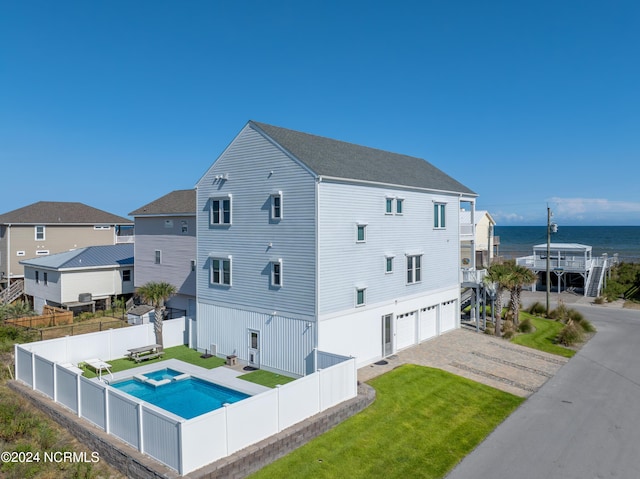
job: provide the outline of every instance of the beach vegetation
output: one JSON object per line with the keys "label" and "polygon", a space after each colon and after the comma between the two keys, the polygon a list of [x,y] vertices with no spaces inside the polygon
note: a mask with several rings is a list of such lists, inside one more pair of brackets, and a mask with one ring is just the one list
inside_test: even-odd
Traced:
{"label": "beach vegetation", "polygon": [[610,277],[607,281],[607,283],[603,290],[602,295],[610,302],[614,301],[621,298],[625,300],[640,303],[640,264],[636,263],[626,263],[622,262],[612,268]]}

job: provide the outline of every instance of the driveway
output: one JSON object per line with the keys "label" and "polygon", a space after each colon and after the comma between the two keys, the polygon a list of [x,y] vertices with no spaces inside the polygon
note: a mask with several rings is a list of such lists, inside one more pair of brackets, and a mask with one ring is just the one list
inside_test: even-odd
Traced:
{"label": "driveway", "polygon": [[598,333],[564,366],[536,392],[448,475],[446,479],[475,479],[479,478],[510,479],[618,478],[627,479],[640,477],[640,402],[640,311],[586,304],[581,298],[575,301],[565,301],[569,307],[579,310],[597,327]]}

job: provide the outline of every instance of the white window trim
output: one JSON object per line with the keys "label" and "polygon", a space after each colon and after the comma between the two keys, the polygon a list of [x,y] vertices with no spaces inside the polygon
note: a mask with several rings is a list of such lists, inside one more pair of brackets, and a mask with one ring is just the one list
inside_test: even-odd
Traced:
{"label": "white window trim", "polygon": [[[36,225],[34,228],[34,237],[35,241],[45,241],[46,237],[46,229],[44,225]],[[38,229],[41,228],[42,230],[42,238],[38,238]]]}
{"label": "white window trim", "polygon": [[36,250],[36,255],[39,256],[49,255],[50,253],[50,251],[48,250]]}
{"label": "white window trim", "polygon": [[154,253],[154,264],[162,264],[162,250],[155,250]]}
{"label": "white window trim", "polygon": [[26,254],[27,253],[23,250],[18,250],[20,251],[16,251],[16,256],[21,257],[25,256]]}
{"label": "white window trim", "polygon": [[[394,197],[389,196],[385,196],[385,215],[390,216],[394,214]],[[390,211],[387,210],[387,206],[390,206]]]}
{"label": "white window trim", "polygon": [[[210,255],[210,276],[209,281],[211,285],[228,287],[232,286],[232,255]],[[224,262],[228,260],[229,266],[229,282],[227,283],[224,282]],[[214,281],[214,275],[215,271],[213,265],[215,261],[219,261],[220,265],[218,272],[219,280],[218,282]]]}
{"label": "white window trim", "polygon": [[[440,230],[446,229],[446,210],[447,204],[446,202],[434,201],[433,204],[434,205],[433,212],[434,216],[433,221],[433,228]],[[444,207],[444,216],[442,216],[442,207]],[[444,220],[444,226],[443,223],[443,218]],[[437,208],[437,213],[435,212]]]}
{"label": "white window trim", "polygon": [[111,228],[111,226],[109,225],[94,225],[94,230],[110,230]]}
{"label": "white window trim", "polygon": [[[271,261],[271,279],[270,283],[272,287],[279,288],[283,287],[283,263],[281,258],[276,259],[278,260]],[[275,268],[276,264],[279,268],[279,282],[280,283],[276,284],[275,279]]]}
{"label": "white window trim", "polygon": [[[395,206],[394,215],[401,216],[404,214],[404,202],[405,198],[401,197],[397,197],[395,201]],[[402,206],[402,211],[400,212],[398,212],[398,204],[401,204]]]}
{"label": "white window trim", "polygon": [[[367,296],[366,292],[368,288],[364,287],[357,286],[355,290],[355,296],[354,300],[356,309],[357,308],[362,307],[366,305]],[[362,303],[358,303],[358,294],[361,290],[362,291],[363,301]]]}
{"label": "white window trim", "polygon": [[[368,224],[366,223],[360,223],[360,222],[356,224],[356,243],[366,243],[367,239],[367,228]],[[358,234],[361,227],[363,231],[363,238],[361,241],[358,236]]]}
{"label": "white window trim", "polygon": [[[394,255],[385,255],[385,263],[384,267],[385,269],[385,274],[392,274],[394,271],[394,261],[393,261],[395,257]],[[391,260],[391,270],[389,270],[387,269],[387,265],[389,260]]]}
{"label": "white window trim", "polygon": [[195,272],[196,271],[197,263],[195,259],[191,259],[193,260],[190,260],[190,270],[191,272]]}
{"label": "white window trim", "polygon": [[[271,219],[274,221],[279,221],[283,219],[283,191],[278,191],[278,192],[271,194],[270,200],[271,206]],[[275,211],[275,200],[277,197],[279,200],[279,214],[280,215],[276,216]]]}
{"label": "white window trim", "polygon": [[[406,284],[408,285],[421,283],[423,275],[423,267],[422,260],[423,256],[422,252],[417,254],[406,254]],[[419,279],[416,279],[416,272],[417,270],[414,259],[418,257],[420,258]],[[410,259],[411,259],[412,266],[410,271],[409,266]],[[411,270],[411,280],[408,276]]]}
{"label": "white window trim", "polygon": [[[232,225],[233,219],[233,209],[232,194],[227,195],[211,197],[209,202],[210,208],[209,223],[213,226],[228,226]],[[229,221],[224,223],[224,203],[225,199],[229,201]],[[214,201],[219,201],[218,214],[219,222],[214,222]]]}

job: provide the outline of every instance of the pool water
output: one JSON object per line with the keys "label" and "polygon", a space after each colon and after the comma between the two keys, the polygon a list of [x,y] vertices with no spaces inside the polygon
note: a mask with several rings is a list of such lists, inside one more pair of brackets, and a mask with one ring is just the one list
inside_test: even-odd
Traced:
{"label": "pool water", "polygon": [[[175,414],[185,419],[189,419],[222,407],[226,403],[234,403],[251,396],[207,381],[194,378],[189,378],[170,382],[160,386],[156,386],[134,379],[127,380],[110,384],[115,388]],[[149,377],[149,373],[144,375]]]}
{"label": "pool water", "polygon": [[158,381],[166,379],[171,379],[177,376],[182,374],[181,372],[168,368],[163,369],[143,374],[146,378],[151,379]]}

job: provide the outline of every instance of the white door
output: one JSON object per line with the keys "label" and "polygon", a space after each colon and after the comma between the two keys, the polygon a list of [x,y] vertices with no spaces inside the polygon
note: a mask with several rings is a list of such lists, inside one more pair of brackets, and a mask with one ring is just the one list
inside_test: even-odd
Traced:
{"label": "white door", "polygon": [[457,319],[458,315],[457,308],[457,302],[453,300],[441,304],[440,319],[440,333],[446,332],[456,328],[457,326]]}
{"label": "white door", "polygon": [[424,341],[430,339],[434,337],[438,334],[437,327],[437,313],[438,309],[437,305],[424,308],[420,311],[419,328],[419,341]]}
{"label": "white door", "polygon": [[416,312],[406,313],[396,316],[396,345],[398,351],[413,345],[416,343]]}
{"label": "white door", "polygon": [[260,368],[260,335],[259,331],[255,330],[249,330],[248,333],[249,346],[248,355],[248,365],[256,368]]}
{"label": "white door", "polygon": [[389,314],[382,317],[382,326],[383,348],[383,352],[382,356],[385,357],[390,356],[393,352],[393,314]]}

